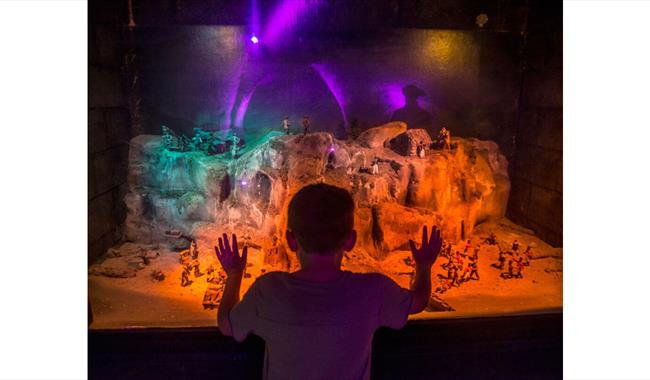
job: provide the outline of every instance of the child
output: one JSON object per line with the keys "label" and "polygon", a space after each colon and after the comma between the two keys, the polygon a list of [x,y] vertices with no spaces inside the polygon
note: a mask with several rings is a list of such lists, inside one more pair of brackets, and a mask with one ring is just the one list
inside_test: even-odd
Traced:
{"label": "child", "polygon": [[360,274],[341,270],[341,263],[344,253],[352,250],[356,241],[356,232],[353,228],[354,214],[354,202],[346,190],[324,184],[314,184],[301,188],[289,203],[286,237],[289,248],[297,254],[301,269],[293,273],[272,272],[259,277],[240,301],[239,296],[240,286],[247,260],[247,246],[240,257],[236,235],[232,235],[232,247],[225,233],[214,250],[228,276],[218,314],[219,327],[224,335],[232,336],[241,343],[250,332],[266,340],[264,379],[369,379],[372,338],[376,329],[383,326],[399,329],[405,325],[408,315],[420,312],[427,306],[431,293],[430,271],[441,249],[440,231],[433,226],[430,239],[425,225],[423,229],[421,247],[417,249],[413,240],[409,241],[415,264],[415,277],[410,290],[403,289],[386,276],[375,273]]}

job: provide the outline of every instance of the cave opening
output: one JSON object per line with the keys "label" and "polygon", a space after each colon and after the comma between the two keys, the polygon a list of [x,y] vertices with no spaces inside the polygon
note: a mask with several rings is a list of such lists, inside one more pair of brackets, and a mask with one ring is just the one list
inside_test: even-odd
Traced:
{"label": "cave opening", "polygon": [[254,196],[254,201],[258,206],[262,212],[265,212],[269,205],[272,187],[272,182],[269,176],[262,172],[257,172],[254,177],[252,183],[253,192]]}
{"label": "cave opening", "polygon": [[222,203],[229,198],[230,195],[232,190],[232,186],[230,178],[230,174],[226,173],[220,182],[219,203]]}
{"label": "cave opening", "polygon": [[379,209],[375,204],[371,209],[371,214],[372,218],[371,223],[372,228],[371,229],[371,234],[374,245],[379,251],[383,245],[384,239],[384,233],[381,227],[380,222]]}

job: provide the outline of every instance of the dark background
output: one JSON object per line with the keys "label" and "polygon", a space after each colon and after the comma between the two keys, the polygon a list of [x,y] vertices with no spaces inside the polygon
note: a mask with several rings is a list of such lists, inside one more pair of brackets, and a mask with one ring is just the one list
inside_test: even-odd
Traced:
{"label": "dark background", "polygon": [[[528,379],[561,379],[563,359],[562,340],[562,313],[548,314],[411,321],[399,331],[383,328],[375,333],[372,346],[371,379]],[[144,329],[91,331],[89,335],[89,375],[90,379],[123,380],[160,379],[189,380],[204,379],[260,379],[263,372],[264,341],[252,335],[242,343],[236,343],[232,338],[221,335],[216,328],[184,329]]]}
{"label": "dark background", "polygon": [[[89,262],[97,258],[109,247],[119,242],[126,211],[124,204],[129,138],[142,133],[160,133],[161,124],[191,135],[193,127],[212,129],[236,128],[247,136],[279,128],[282,116],[289,115],[296,126],[303,114],[310,114],[314,129],[330,131],[342,137],[354,118],[363,129],[389,121],[406,102],[401,89],[410,84],[422,91],[416,106],[397,113],[413,127],[426,127],[433,135],[444,125],[455,135],[495,140],[509,159],[512,187],[507,215],[516,222],[533,229],[541,238],[554,245],[562,246],[562,5],[561,1],[441,0],[359,0],[355,1],[313,0],[298,17],[285,20],[276,10],[282,1],[258,0],[261,44],[253,46],[248,39],[252,30],[251,1],[158,1],[132,0],[135,28],[129,28],[128,1],[90,0],[89,53]],[[265,32],[275,24],[294,26],[279,38],[265,40]],[[488,23],[480,29],[475,19],[481,13],[488,15]],[[428,115],[430,122],[418,126],[415,113]]]}

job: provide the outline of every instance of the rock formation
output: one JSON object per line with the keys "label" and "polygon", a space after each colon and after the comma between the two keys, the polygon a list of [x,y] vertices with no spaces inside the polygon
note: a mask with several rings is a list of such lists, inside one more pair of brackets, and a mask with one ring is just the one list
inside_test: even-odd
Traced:
{"label": "rock formation", "polygon": [[[266,262],[283,267],[291,267],[282,235],[286,225],[287,204],[292,195],[306,184],[323,181],[349,190],[356,202],[355,224],[358,234],[357,252],[379,261],[395,250],[405,248],[408,238],[415,236],[424,223],[441,225],[444,239],[455,241],[472,232],[473,227],[487,218],[504,216],[510,185],[507,172],[507,162],[495,143],[473,139],[453,138],[456,148],[450,151],[427,150],[424,159],[409,155],[412,143],[432,141],[426,130],[408,130],[404,123],[394,122],[365,131],[354,141],[337,140],[327,132],[288,136],[273,132],[255,146],[242,150],[239,158],[233,160],[227,155],[207,155],[202,152],[179,152],[165,149],[161,136],[141,135],[132,139],[130,149],[125,240],[146,244],[175,244],[165,231],[178,230],[189,236],[213,237],[222,232],[237,232],[242,240],[268,250]],[[373,175],[369,166],[376,157],[379,162],[379,175]]]}

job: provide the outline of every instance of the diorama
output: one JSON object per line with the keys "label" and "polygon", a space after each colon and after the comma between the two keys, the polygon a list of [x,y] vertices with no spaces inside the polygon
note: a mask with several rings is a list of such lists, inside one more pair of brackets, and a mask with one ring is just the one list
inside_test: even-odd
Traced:
{"label": "diorama", "polygon": [[[363,9],[341,10],[342,5],[329,1],[251,1],[236,9],[243,15],[241,25],[168,25],[151,16],[155,12],[134,0],[124,11],[122,32],[127,45],[119,65],[130,129],[122,146],[120,178],[111,199],[124,210],[89,267],[89,295],[94,328],[214,326],[226,276],[215,255],[216,238],[223,233],[235,233],[250,248],[241,294],[264,272],[297,270],[299,262],[284,240],[288,201],[301,187],[319,181],[347,189],[355,200],[356,247],[343,258],[343,270],[383,273],[407,289],[415,273],[408,245],[425,224],[440,226],[445,243],[432,271],[433,294],[425,311],[411,318],[447,318],[555,311],[562,309],[561,187],[561,92],[528,70],[539,59],[527,53],[545,43],[521,37],[534,21],[526,5],[507,13],[502,10],[476,12],[463,29],[452,30],[439,26],[413,28],[387,5],[363,19]],[[188,19],[193,6],[177,0],[176,17]],[[560,115],[548,123],[547,114]],[[106,121],[113,111],[102,111]]]}

